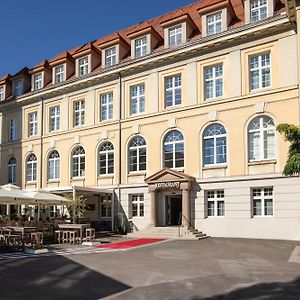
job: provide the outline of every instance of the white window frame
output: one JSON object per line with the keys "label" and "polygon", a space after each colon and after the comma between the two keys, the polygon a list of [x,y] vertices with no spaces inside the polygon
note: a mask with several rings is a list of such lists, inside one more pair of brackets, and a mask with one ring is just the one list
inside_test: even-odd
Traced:
{"label": "white window frame", "polygon": [[[223,189],[219,189],[221,190],[207,190],[206,193],[206,214],[208,218],[215,217],[225,217],[225,194]],[[210,212],[210,201],[213,205],[212,214]],[[219,206],[220,203],[223,203],[223,205]]]}
{"label": "white window frame", "polygon": [[117,48],[118,47],[114,46],[107,49],[105,49],[105,66],[107,67],[112,66],[117,64]]}
{"label": "white window frame", "polygon": [[[205,100],[223,97],[224,93],[224,70],[223,65],[222,63],[214,65],[205,67],[204,68],[204,96]],[[218,87],[221,85],[221,92],[219,92],[220,90]],[[212,90],[209,89],[211,86]],[[211,70],[210,74],[209,70]],[[211,74],[209,77],[207,76]],[[211,93],[208,92],[213,92]],[[216,93],[218,92],[219,94]]]}
{"label": "white window frame", "polygon": [[112,195],[110,194],[101,194],[100,197],[100,218],[109,219],[112,217]]}
{"label": "white window frame", "polygon": [[[32,154],[29,155],[26,161],[26,182],[36,182],[37,178],[37,159],[36,155],[32,153]],[[30,166],[31,170],[30,174],[28,173],[29,171],[28,169]]]}
{"label": "white window frame", "polygon": [[57,180],[60,179],[60,155],[58,151],[56,150],[52,150],[48,157],[48,168],[47,177],[49,181],[53,180]]}
{"label": "white window frame", "polygon": [[[129,146],[128,149],[128,167],[129,173],[142,172],[146,171],[147,167],[147,145],[146,141],[143,137],[139,135],[140,136],[136,136],[130,140]],[[141,153],[140,155],[141,150],[145,150],[145,157],[146,159],[145,164],[145,168],[141,168],[142,164],[144,164],[142,161],[140,164],[140,159]],[[132,156],[132,153],[135,152],[136,150],[136,164],[131,164],[130,165],[130,160]],[[130,167],[131,165],[136,166],[136,170],[134,170],[134,167],[132,171]],[[140,139],[137,144],[136,139],[138,139],[139,137]],[[140,142],[143,142],[143,144],[140,144]]]}
{"label": "white window frame", "polygon": [[41,89],[42,89],[43,85],[43,76],[42,72],[38,73],[37,73],[33,75],[33,81],[34,87],[34,91]]}
{"label": "white window frame", "polygon": [[104,121],[113,119],[113,92],[109,92],[100,95],[100,107],[101,105],[100,114],[100,121]]}
{"label": "white window frame", "polygon": [[89,73],[89,57],[87,56],[83,57],[78,59],[78,72],[79,76],[83,76]]}
{"label": "white window frame", "polygon": [[[141,84],[135,85],[130,87],[130,109],[131,115],[137,115],[145,112],[145,84],[143,83]],[[136,103],[136,109],[137,110],[133,111],[133,107],[134,107],[133,103]]]}
{"label": "white window frame", "polygon": [[73,126],[75,127],[79,126],[84,125],[85,119],[85,100],[77,100],[73,102],[73,112],[74,110],[73,117]]}
{"label": "white window frame", "polygon": [[58,131],[60,128],[60,107],[59,105],[57,106],[53,106],[49,108],[49,131],[51,132]]}
{"label": "white window frame", "polygon": [[[270,186],[271,187],[256,187],[252,188],[252,194],[251,192],[252,200],[252,216],[255,217],[273,217],[274,215],[274,188]],[[271,200],[272,204],[272,213],[270,214],[266,213],[267,211],[267,200]],[[255,204],[256,201],[260,201],[260,214],[257,213],[257,210]]]}
{"label": "white window frame", "polygon": [[15,80],[13,83],[13,93],[15,97],[19,97],[18,96],[22,95],[23,89],[23,84],[22,79],[18,79],[20,80]]}
{"label": "white window frame", "polygon": [[[172,130],[168,132],[167,132],[164,138],[163,149],[163,166],[166,167],[166,151],[165,147],[168,146],[172,146],[172,166],[167,166],[173,169],[180,169],[184,168],[185,160],[184,162],[185,156],[184,158],[185,154],[184,149],[185,148],[184,141],[184,137],[182,133],[180,131],[176,130]],[[177,165],[180,160],[176,159],[176,153],[179,151],[176,151],[176,146],[180,144],[184,145],[183,146],[183,165]],[[165,140],[173,133],[172,140],[168,141]],[[177,135],[176,137],[174,134],[175,132]],[[177,139],[181,137],[183,138],[181,139]]]}
{"label": "white window frame", "polygon": [[57,84],[63,82],[65,79],[65,72],[64,68],[65,69],[64,65],[60,65],[55,67],[54,72],[55,84]]}
{"label": "white window frame", "polygon": [[38,126],[37,111],[35,111],[28,114],[28,136],[34,136],[38,134]]}
{"label": "white window frame", "polygon": [[0,86],[0,101],[3,101],[5,98],[5,86]]}
{"label": "white window frame", "polygon": [[168,29],[168,41],[169,47],[174,47],[178,45],[182,44],[183,40],[183,35],[182,24],[178,24],[180,25],[173,26],[169,28]]}
{"label": "white window frame", "polygon": [[[77,178],[81,178],[85,177],[86,161],[86,156],[85,149],[81,146],[79,146],[72,150],[72,173],[71,175],[72,179]],[[82,169],[81,166],[83,163],[84,167]],[[75,166],[77,166],[77,167],[75,170]],[[81,151],[80,153],[77,151]]]}
{"label": "white window frame", "polygon": [[[207,34],[208,36],[211,35],[221,32],[223,27],[222,26],[222,11],[218,11],[220,12],[213,13],[206,16],[206,22],[207,22],[206,26],[207,30]],[[210,30],[211,29],[213,30]]]}
{"label": "white window frame", "polygon": [[[110,175],[114,174],[114,147],[112,143],[110,142],[103,142],[99,147],[99,168],[98,175],[101,176]],[[111,173],[109,166],[109,163],[110,158],[111,158],[113,162],[112,171]],[[105,172],[103,173],[100,171],[103,170],[102,165],[103,164],[105,168]],[[105,159],[101,159],[102,156]]]}
{"label": "white window frame", "polygon": [[[131,212],[132,218],[141,218],[145,216],[145,203],[144,194],[132,194],[131,196],[130,194],[131,204]],[[136,213],[133,212],[135,211],[133,208],[136,204]]]}
{"label": "white window frame", "polygon": [[[269,8],[268,5],[268,1],[274,1],[272,0],[250,0],[250,4],[249,2],[250,8],[250,22],[254,22],[262,20],[268,17],[269,11],[268,13]],[[263,14],[263,12],[265,9],[265,14]],[[255,6],[252,5],[255,4]],[[256,15],[257,17],[257,18],[255,17]]]}
{"label": "white window frame", "polygon": [[147,40],[147,36],[142,36],[144,37],[137,38],[134,40],[134,44],[135,58],[137,58],[142,57],[147,55],[147,47],[148,49]]}
{"label": "white window frame", "polygon": [[[271,160],[276,159],[276,127],[273,119],[270,117],[266,115],[262,115],[251,120],[251,121],[248,126],[248,152],[249,162],[256,161]],[[273,137],[274,141],[273,150],[274,155],[270,157],[265,157],[265,152],[268,153],[268,148],[265,147],[265,135],[266,135],[272,131],[273,133]],[[259,146],[259,153],[257,156],[257,158],[251,159],[251,152],[253,152],[253,157],[255,154],[255,147],[254,142],[250,143],[250,138],[253,134],[253,137],[258,136]],[[255,120],[259,120],[259,127],[255,129],[250,129],[251,124],[253,124]],[[271,120],[272,121],[274,125],[271,125],[266,127],[264,123],[268,124]],[[253,149],[251,148],[251,144],[253,145]],[[272,147],[270,146],[267,144],[268,147]]]}
{"label": "white window frame", "polygon": [[[249,85],[250,91],[261,89],[263,89],[271,87],[272,83],[271,68],[271,54],[270,52],[267,52],[263,53],[249,56]],[[254,59],[257,58],[258,60],[258,66],[256,67],[251,67],[251,63],[252,59]],[[263,58],[264,56],[268,56],[268,61],[269,63],[267,65],[263,65]],[[256,85],[253,81],[255,77],[255,73],[258,77],[258,85]],[[264,84],[263,80],[264,76],[266,77],[267,76],[265,74],[269,74],[267,81],[266,79]]]}
{"label": "white window frame", "polygon": [[[17,161],[15,157],[11,157],[9,160],[8,165],[8,175],[7,180],[8,184],[16,184],[17,180],[16,178],[17,174]],[[13,164],[12,161],[12,160],[14,160]]]}
{"label": "white window frame", "polygon": [[[226,165],[227,161],[227,133],[225,128],[222,124],[218,123],[213,123],[206,127],[203,133],[203,165],[205,166],[220,165]],[[213,163],[206,163],[205,160],[205,141],[207,140],[213,140]],[[221,153],[225,156],[225,161],[223,162],[217,162],[217,155],[218,151],[217,146],[217,141],[218,139],[222,139],[225,138],[225,145],[218,146],[226,149]],[[217,129],[213,126],[220,126],[218,131],[216,132],[215,129]],[[212,129],[210,132],[213,134],[206,134],[209,129],[210,130],[211,127]],[[219,130],[220,132],[223,128],[225,132],[226,133],[218,133]]]}
{"label": "white window frame", "polygon": [[17,138],[17,121],[16,117],[13,117],[9,119],[9,140],[11,141],[15,141]]}
{"label": "white window frame", "polygon": [[[164,81],[165,87],[165,108],[181,105],[182,101],[182,78],[181,74],[178,74],[174,75],[165,77],[165,83]],[[169,106],[167,103],[167,96],[170,92],[172,97],[171,102],[172,102]],[[180,94],[180,103],[177,103],[176,105],[176,94],[179,90]],[[167,84],[168,80],[171,80],[171,84],[170,87],[167,87]],[[178,78],[179,76],[179,84],[177,83],[176,78]]]}

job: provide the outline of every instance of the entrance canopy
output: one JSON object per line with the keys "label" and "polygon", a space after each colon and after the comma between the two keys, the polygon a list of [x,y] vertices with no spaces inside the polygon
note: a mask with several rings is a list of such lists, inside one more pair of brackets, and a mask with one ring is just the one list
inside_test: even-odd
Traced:
{"label": "entrance canopy", "polygon": [[23,190],[19,187],[11,184],[7,184],[0,188],[0,204],[7,205],[62,205],[67,204],[69,200],[63,197],[46,192],[42,191],[29,191]]}

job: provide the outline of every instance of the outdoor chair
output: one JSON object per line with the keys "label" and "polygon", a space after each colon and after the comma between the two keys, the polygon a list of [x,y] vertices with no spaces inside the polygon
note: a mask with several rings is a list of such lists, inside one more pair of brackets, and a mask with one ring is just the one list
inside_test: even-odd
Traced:
{"label": "outdoor chair", "polygon": [[95,229],[93,228],[87,228],[86,231],[86,241],[90,241],[90,242],[95,240]]}
{"label": "outdoor chair", "polygon": [[63,240],[62,238],[63,243],[68,243],[69,241],[69,231],[63,231]]}
{"label": "outdoor chair", "polygon": [[79,238],[78,231],[74,230],[72,231],[68,231],[69,235],[69,243],[71,243],[75,244],[79,242]]}
{"label": "outdoor chair", "polygon": [[43,246],[43,233],[39,232],[32,232],[31,235],[32,244],[33,244],[35,248],[42,248]]}
{"label": "outdoor chair", "polygon": [[63,231],[61,230],[55,230],[55,241],[58,243],[62,243],[63,241]]}

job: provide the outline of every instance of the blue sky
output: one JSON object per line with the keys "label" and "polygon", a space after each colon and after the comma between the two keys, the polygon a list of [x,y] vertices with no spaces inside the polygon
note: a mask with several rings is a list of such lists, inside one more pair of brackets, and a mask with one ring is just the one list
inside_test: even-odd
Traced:
{"label": "blue sky", "polygon": [[30,68],[36,65],[43,59],[49,59],[61,52],[72,48],[143,21],[147,20],[196,1],[197,0],[152,0],[148,1],[140,0],[113,0],[109,1],[99,0],[16,0],[14,1],[2,1],[1,6],[1,13],[0,24],[2,28],[1,34],[0,55],[0,77],[7,73],[14,74],[22,68],[26,66]]}

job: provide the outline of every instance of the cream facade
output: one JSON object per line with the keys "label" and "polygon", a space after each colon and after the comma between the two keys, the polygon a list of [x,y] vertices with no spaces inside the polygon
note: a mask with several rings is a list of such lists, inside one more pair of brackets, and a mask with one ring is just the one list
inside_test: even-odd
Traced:
{"label": "cream facade", "polygon": [[[167,50],[148,54],[143,58],[127,60],[84,77],[68,80],[63,84],[50,86],[35,92],[25,94],[15,100],[1,103],[1,185],[10,182],[28,189],[45,189],[59,193],[76,189],[87,197],[90,208],[85,215],[94,221],[113,223],[113,217],[121,211],[140,231],[149,226],[173,226],[181,222],[186,226],[190,225],[212,236],[300,240],[300,178],[283,177],[282,172],[286,161],[289,146],[275,130],[276,125],[282,123],[300,124],[300,112],[298,63],[299,59],[298,45],[299,39],[294,26],[285,12],[256,23],[251,23],[225,30],[223,25],[223,32],[208,38],[188,39],[191,31],[184,33],[183,43],[176,47],[168,47],[169,40],[165,44]],[[16,158],[15,179],[13,183],[9,162],[12,157]],[[16,118],[16,139],[10,139],[12,116]],[[164,25],[160,33],[162,37],[168,33]],[[37,158],[33,161],[28,161],[33,153]]]}

